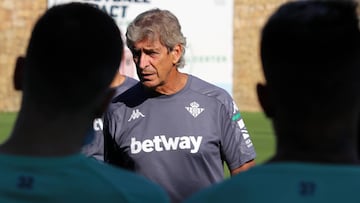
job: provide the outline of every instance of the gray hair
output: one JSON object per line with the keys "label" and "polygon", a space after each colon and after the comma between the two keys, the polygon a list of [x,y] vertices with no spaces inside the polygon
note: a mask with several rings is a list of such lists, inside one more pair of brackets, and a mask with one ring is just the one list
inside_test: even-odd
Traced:
{"label": "gray hair", "polygon": [[162,10],[155,8],[144,12],[137,16],[129,25],[127,29],[126,36],[126,43],[130,50],[132,50],[135,43],[140,41],[144,39],[154,40],[159,39],[161,44],[167,47],[168,51],[172,51],[175,45],[179,44],[182,48],[182,55],[176,65],[179,69],[185,65],[185,59],[184,57],[185,53],[186,39],[181,32],[181,28],[180,24],[178,20],[174,14],[167,10]]}

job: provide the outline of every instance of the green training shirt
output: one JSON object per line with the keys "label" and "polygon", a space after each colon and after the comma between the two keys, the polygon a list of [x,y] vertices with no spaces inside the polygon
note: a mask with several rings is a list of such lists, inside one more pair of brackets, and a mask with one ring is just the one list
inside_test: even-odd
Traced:
{"label": "green training shirt", "polygon": [[80,154],[70,156],[47,158],[6,155],[0,155],[0,202],[13,203],[26,203],[41,203],[46,202],[57,203],[76,203],[103,202],[109,203],[134,202],[168,202],[168,198],[165,193],[160,187],[133,173],[104,164]]}
{"label": "green training shirt", "polygon": [[221,183],[197,193],[185,202],[188,203],[201,203],[230,202],[259,203],[257,202],[282,203],[331,203],[352,202],[356,203],[360,202],[360,196],[357,190],[360,186],[360,167],[356,165],[329,165],[321,164],[295,163],[274,163],[256,166],[248,171],[239,174]]}

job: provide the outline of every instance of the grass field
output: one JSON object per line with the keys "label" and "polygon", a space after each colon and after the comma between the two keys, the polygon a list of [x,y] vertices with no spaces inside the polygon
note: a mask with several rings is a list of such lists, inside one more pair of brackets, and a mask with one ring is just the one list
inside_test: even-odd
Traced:
{"label": "grass field", "polygon": [[1,112],[0,115],[0,143],[2,143],[8,136],[11,131],[12,128],[17,114],[15,113],[7,113]]}
{"label": "grass field", "polygon": [[250,134],[252,140],[254,144],[257,155],[257,163],[262,163],[272,156],[274,152],[275,148],[275,142],[272,127],[270,122],[271,121],[267,119],[263,113],[253,113],[243,112],[242,115],[244,119],[245,123]]}
{"label": "grass field", "polygon": [[[260,164],[267,160],[274,152],[274,138],[272,129],[270,121],[265,117],[263,113],[257,112],[243,112],[242,115],[256,150],[257,155],[256,162]],[[16,113],[0,113],[0,143],[6,139],[10,132],[16,117]],[[230,176],[228,171],[226,168],[225,175]]]}

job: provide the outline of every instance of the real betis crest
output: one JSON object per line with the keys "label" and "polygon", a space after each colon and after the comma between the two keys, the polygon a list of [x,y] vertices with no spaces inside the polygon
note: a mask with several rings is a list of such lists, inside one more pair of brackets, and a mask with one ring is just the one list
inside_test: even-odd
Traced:
{"label": "real betis crest", "polygon": [[199,115],[204,111],[204,108],[200,108],[199,106],[201,106],[196,102],[195,101],[190,103],[190,107],[185,107],[188,112],[195,118]]}

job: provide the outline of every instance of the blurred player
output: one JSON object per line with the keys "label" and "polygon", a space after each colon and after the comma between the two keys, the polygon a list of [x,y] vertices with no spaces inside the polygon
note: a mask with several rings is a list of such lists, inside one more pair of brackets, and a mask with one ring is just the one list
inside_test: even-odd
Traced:
{"label": "blurred player", "polygon": [[102,112],[106,107],[114,92],[109,90],[109,86],[119,66],[123,50],[123,44],[120,31],[110,16],[100,10],[86,4],[72,3],[50,8],[37,22],[33,30],[26,53],[26,58],[19,57],[15,72],[15,88],[23,91],[21,107],[13,130],[9,138],[0,148],[0,171],[1,175],[0,188],[0,202],[37,202],[123,202],[168,202],[166,194],[160,187],[133,173],[111,167],[88,158],[79,153],[85,135],[95,116]]}
{"label": "blurred player", "polygon": [[[104,161],[104,152],[103,148],[104,144],[103,129],[103,122],[102,115],[100,115],[94,119],[93,123],[93,127],[89,129],[85,138],[84,145],[81,150],[82,153],[87,156],[90,157],[94,158],[100,161]],[[119,71],[124,67],[121,65],[120,69],[116,74],[110,86],[110,87],[115,89],[115,92],[114,97],[118,96],[137,83],[138,81],[135,79],[126,75],[124,75]],[[127,62],[123,60],[120,64],[123,64]]]}
{"label": "blurred player", "polygon": [[267,163],[253,168],[246,172],[197,194],[190,198],[186,203],[196,203],[227,202],[238,201],[250,203],[257,202],[298,203],[319,203],[360,202],[360,196],[357,191],[360,186],[360,170],[357,153],[358,123],[360,108],[360,36],[358,14],[358,5],[352,1],[319,1],[309,0],[284,3],[270,18],[262,30],[261,49],[261,56],[266,84],[258,84],[257,89],[260,102],[266,115],[272,120],[276,136],[276,153]]}

